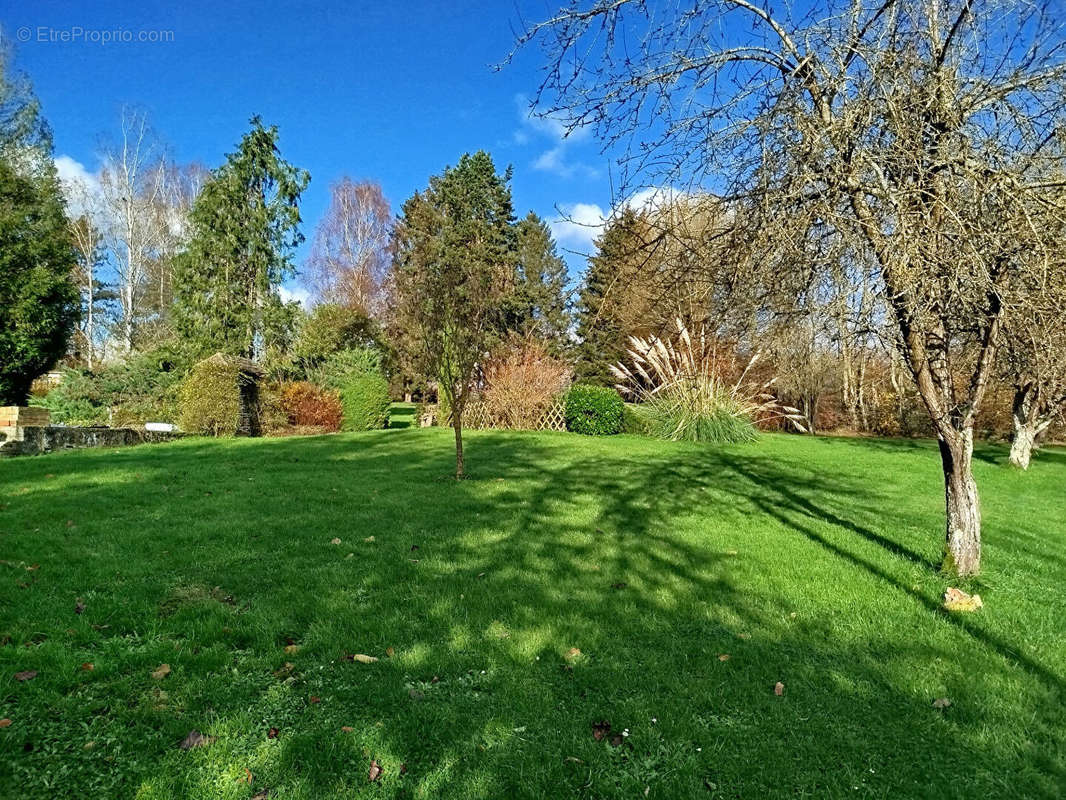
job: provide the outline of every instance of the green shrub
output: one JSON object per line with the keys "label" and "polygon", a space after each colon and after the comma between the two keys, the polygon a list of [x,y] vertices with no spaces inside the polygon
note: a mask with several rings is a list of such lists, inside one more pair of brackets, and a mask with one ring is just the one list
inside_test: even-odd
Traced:
{"label": "green shrub", "polygon": [[625,403],[623,410],[622,432],[632,434],[648,436],[653,435],[651,423],[643,406],[633,403]]}
{"label": "green shrub", "polygon": [[125,362],[108,365],[94,373],[83,370],[64,369],[62,382],[43,397],[34,399],[34,404],[50,409],[53,422],[71,425],[111,425],[116,427],[142,424],[151,421],[174,421],[177,416],[177,389],[182,373],[181,365],[168,351],[159,350],[130,357]]}
{"label": "green shrub", "polygon": [[327,388],[341,389],[359,375],[382,374],[382,355],[376,347],[368,346],[339,351],[325,358],[321,364],[308,372],[309,381]]}
{"label": "green shrub", "polygon": [[567,429],[573,432],[590,435],[610,435],[619,433],[622,429],[624,404],[622,398],[614,389],[591,385],[577,385],[570,389],[565,398],[565,414]]}
{"label": "green shrub", "polygon": [[343,412],[342,429],[348,431],[379,429],[387,427],[388,423],[390,400],[387,380],[379,373],[366,373],[353,375],[340,389],[340,395]]}
{"label": "green shrub", "polygon": [[309,372],[336,353],[348,349],[360,349],[374,341],[377,331],[375,323],[365,313],[333,304],[322,304],[315,307],[302,321],[292,350],[295,357]]}
{"label": "green shrub", "polygon": [[238,368],[230,363],[209,360],[197,364],[182,383],[179,390],[179,419],[181,427],[186,432],[212,436],[234,436],[238,428],[240,411],[240,373]]}

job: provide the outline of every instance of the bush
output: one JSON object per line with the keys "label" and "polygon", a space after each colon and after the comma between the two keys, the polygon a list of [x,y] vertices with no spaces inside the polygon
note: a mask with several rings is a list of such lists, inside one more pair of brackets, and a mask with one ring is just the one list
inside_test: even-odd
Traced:
{"label": "bush", "polygon": [[565,414],[567,429],[573,432],[590,435],[610,435],[620,433],[622,426],[624,404],[622,398],[614,389],[591,385],[577,385],[570,389],[565,398]]}
{"label": "bush", "polygon": [[483,370],[486,387],[482,395],[486,412],[496,427],[511,429],[536,429],[544,417],[566,390],[570,382],[570,371],[565,363],[550,356],[543,345],[533,341],[522,341],[487,362]]}
{"label": "bush", "polygon": [[375,323],[366,315],[359,311],[332,304],[322,304],[315,307],[301,323],[293,348],[293,354],[309,371],[337,352],[347,349],[359,348],[374,341],[377,333]]}
{"label": "bush", "polygon": [[179,388],[179,419],[181,427],[186,432],[212,436],[234,436],[237,430],[240,416],[240,371],[236,365],[223,361],[208,360],[195,365]]}
{"label": "bush", "polygon": [[682,321],[677,319],[678,335],[675,343],[655,337],[646,340],[634,337],[628,354],[633,365],[632,369],[621,364],[612,366],[612,372],[626,384],[626,390],[641,402],[641,413],[648,422],[651,435],[666,439],[721,443],[752,441],[758,436],[757,424],[775,419],[786,420],[801,431],[805,430],[803,418],[795,408],[780,405],[769,392],[773,379],[756,386],[748,377],[757,355],[743,369],[739,369],[734,359],[722,354],[717,344],[702,331],[697,337],[692,337]]}
{"label": "bush", "polygon": [[388,426],[390,399],[387,380],[379,373],[365,373],[353,375],[340,390],[340,396],[343,412],[342,428],[347,431],[380,429]]}
{"label": "bush", "polygon": [[43,397],[34,399],[34,404],[50,409],[54,422],[72,425],[105,425],[120,426],[139,425],[151,421],[174,421],[177,416],[177,389],[182,373],[180,363],[169,351],[161,350],[134,356],[122,363],[109,365],[95,373],[73,369],[64,369],[62,382]]}
{"label": "bush", "polygon": [[278,401],[289,425],[306,426],[323,428],[329,431],[336,431],[340,429],[342,417],[342,407],[340,398],[337,392],[320,388],[309,382],[300,381],[281,384],[278,390]]}
{"label": "bush", "polygon": [[370,346],[338,351],[330,355],[318,366],[308,372],[309,380],[321,386],[334,389],[341,389],[359,375],[382,374],[382,355],[378,349]]}
{"label": "bush", "polygon": [[648,436],[653,435],[651,422],[642,406],[632,403],[625,403],[623,410],[622,433]]}

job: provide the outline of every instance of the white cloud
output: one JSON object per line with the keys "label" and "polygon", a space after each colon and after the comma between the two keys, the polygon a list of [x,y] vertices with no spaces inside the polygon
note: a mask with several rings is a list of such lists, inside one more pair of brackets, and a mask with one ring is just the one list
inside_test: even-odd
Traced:
{"label": "white cloud", "polygon": [[89,211],[98,204],[94,202],[100,195],[101,191],[100,180],[98,174],[90,172],[82,163],[67,155],[60,155],[54,159],[55,169],[68,204],[68,211],[73,215],[80,215]]}
{"label": "white cloud", "polygon": [[560,216],[549,223],[554,238],[565,247],[583,252],[592,252],[595,240],[602,232],[606,216],[602,208],[596,204],[584,203],[575,203],[559,206]]}
{"label": "white cloud", "polygon": [[282,285],[278,287],[280,299],[285,303],[295,300],[300,303],[303,308],[309,309],[311,300],[309,290],[299,287],[288,288]]}
{"label": "white cloud", "polygon": [[588,178],[598,177],[599,171],[586,164],[571,159],[567,151],[575,144],[587,140],[591,135],[591,129],[587,126],[578,127],[571,130],[565,120],[559,115],[535,115],[530,112],[528,97],[520,94],[515,97],[522,127],[514,132],[513,138],[516,143],[522,145],[528,144],[535,138],[549,141],[552,145],[540,154],[533,163],[533,169],[551,173],[566,178],[578,175]]}

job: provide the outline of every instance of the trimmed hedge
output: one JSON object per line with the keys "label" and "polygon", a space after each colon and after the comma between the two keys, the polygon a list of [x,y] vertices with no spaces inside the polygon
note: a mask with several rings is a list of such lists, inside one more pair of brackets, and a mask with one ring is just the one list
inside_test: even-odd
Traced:
{"label": "trimmed hedge", "polygon": [[652,436],[652,423],[647,416],[647,412],[637,404],[633,403],[625,403],[623,410],[622,432],[624,433],[648,436]]}
{"label": "trimmed hedge", "polygon": [[390,399],[387,380],[379,372],[350,376],[340,390],[340,397],[343,410],[342,429],[346,431],[371,430],[384,428],[388,426]]}
{"label": "trimmed hedge", "polygon": [[238,428],[240,415],[240,370],[232,364],[205,361],[194,366],[179,388],[179,424],[185,432],[211,436],[234,436]]}
{"label": "trimmed hedge", "polygon": [[592,385],[576,385],[568,391],[565,401],[565,414],[567,429],[572,432],[590,435],[611,435],[619,433],[622,429],[624,406],[622,398],[614,389]]}

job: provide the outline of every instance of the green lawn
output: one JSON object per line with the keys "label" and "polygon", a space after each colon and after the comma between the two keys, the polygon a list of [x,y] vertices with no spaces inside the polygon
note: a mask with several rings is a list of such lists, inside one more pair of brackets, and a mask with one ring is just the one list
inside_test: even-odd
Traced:
{"label": "green lawn", "polygon": [[[931,443],[768,436],[753,445],[718,448],[621,436],[599,439],[563,434],[469,433],[467,482],[454,482],[451,431],[413,428],[361,434],[267,440],[186,440],[173,444],[0,461],[0,719],[0,796],[15,798],[252,798],[414,798],[1001,798],[1061,798],[1066,792],[1066,451],[1042,452],[1028,475],[1006,469],[998,448],[980,448],[977,465],[986,519],[984,576],[971,585],[987,603],[977,615],[949,616],[937,609],[946,581],[938,575],[942,506],[938,457]],[[186,752],[177,745],[193,728],[216,741]],[[378,782],[367,781],[372,759],[385,769]],[[602,741],[592,735],[601,720],[612,726]],[[355,653],[378,657],[376,664],[345,660]],[[164,662],[172,671],[159,681],[151,675]]]}

